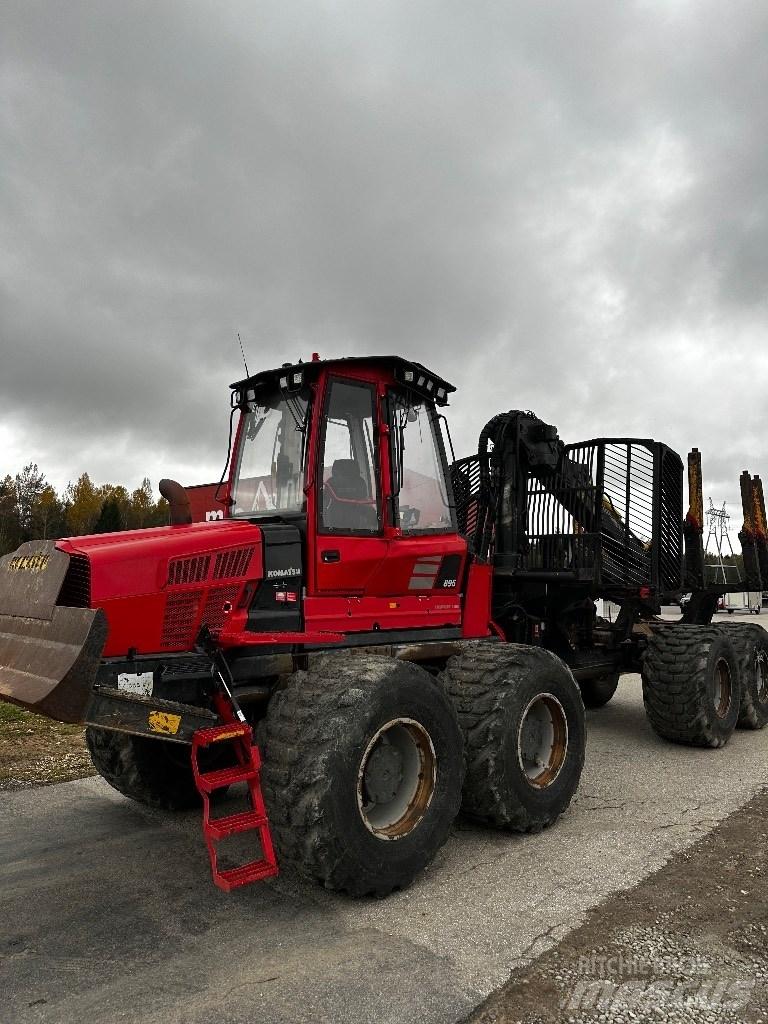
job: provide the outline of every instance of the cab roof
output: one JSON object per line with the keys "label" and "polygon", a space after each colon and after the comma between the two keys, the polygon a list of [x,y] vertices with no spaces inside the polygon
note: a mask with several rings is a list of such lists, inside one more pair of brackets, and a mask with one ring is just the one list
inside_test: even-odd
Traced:
{"label": "cab roof", "polygon": [[437,405],[447,405],[449,394],[456,392],[456,387],[426,368],[423,364],[392,355],[380,356],[355,356],[325,360],[313,357],[309,362],[285,363],[280,367],[263,371],[232,384],[231,389],[238,395],[233,397],[233,405],[239,404],[250,390],[254,391],[266,385],[276,386],[286,390],[293,390],[315,380],[324,368],[333,368],[342,371],[347,367],[351,369],[368,367],[389,370],[401,384],[423,396],[433,399]]}

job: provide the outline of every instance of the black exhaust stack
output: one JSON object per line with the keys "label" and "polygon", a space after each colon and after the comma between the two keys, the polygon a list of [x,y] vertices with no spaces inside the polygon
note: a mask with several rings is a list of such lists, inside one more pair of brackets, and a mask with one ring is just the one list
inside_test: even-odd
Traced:
{"label": "black exhaust stack", "polygon": [[162,479],[159,484],[160,494],[169,502],[169,516],[171,525],[188,525],[192,523],[192,517],[189,498],[184,488],[178,482],[168,479]]}

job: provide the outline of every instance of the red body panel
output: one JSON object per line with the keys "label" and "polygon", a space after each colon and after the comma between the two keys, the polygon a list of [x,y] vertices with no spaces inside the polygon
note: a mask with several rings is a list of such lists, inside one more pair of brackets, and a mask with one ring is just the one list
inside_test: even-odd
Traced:
{"label": "red body panel", "polygon": [[360,597],[348,597],[308,598],[306,602],[307,627],[314,630],[335,630],[347,633],[383,630],[400,630],[434,628],[461,625],[461,604],[458,596],[438,594],[434,596]]}
{"label": "red body panel", "polygon": [[[205,611],[207,619],[222,623],[225,602],[235,603],[247,581],[262,578],[262,537],[260,529],[247,521],[227,521],[70,538],[57,542],[57,547],[69,554],[87,555],[91,568],[91,604],[105,611],[110,626],[104,657],[122,657],[133,647],[139,654],[188,650]],[[240,558],[235,568],[243,568],[243,572],[222,576],[217,568],[217,555],[251,550],[250,556]],[[169,575],[172,563],[177,563],[172,580]]]}
{"label": "red body panel", "polygon": [[217,521],[228,517],[228,508],[226,500],[219,500],[226,498],[226,487],[222,486],[217,500],[218,483],[205,484],[186,486],[185,490],[189,500],[193,523]]}
{"label": "red body panel", "polygon": [[464,598],[464,611],[462,627],[462,635],[466,638],[479,638],[488,636],[492,633],[491,614],[491,605],[493,574],[493,566],[486,564],[472,564],[469,569],[466,591]]}

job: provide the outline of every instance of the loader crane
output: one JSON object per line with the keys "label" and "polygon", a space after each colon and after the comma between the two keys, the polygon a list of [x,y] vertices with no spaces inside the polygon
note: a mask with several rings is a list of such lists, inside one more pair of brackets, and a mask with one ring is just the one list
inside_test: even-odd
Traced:
{"label": "loader crane", "polygon": [[[278,859],[333,890],[381,895],[410,884],[443,844],[459,810],[496,828],[529,832],[549,826],[566,810],[578,785],[585,752],[585,711],[610,701],[622,672],[641,672],[648,720],[660,735],[677,742],[720,747],[738,724],[761,729],[768,720],[768,633],[756,626],[722,629],[710,623],[718,595],[730,588],[704,579],[700,456],[689,455],[690,509],[683,519],[683,461],[670,447],[647,438],[602,438],[565,445],[554,426],[523,410],[496,415],[481,432],[477,454],[448,463],[444,409],[455,387],[419,363],[394,356],[312,359],[249,375],[230,388],[234,437],[220,520],[192,524],[185,490],[171,481],[161,483],[171,509],[168,527],[26,544],[0,561],[0,698],[65,722],[83,723],[95,768],[120,793],[154,807],[173,810],[203,805],[203,830],[215,883],[227,890],[276,873]],[[759,478],[742,477],[745,516],[742,542],[751,590],[768,574],[764,505]],[[257,834],[256,857],[236,866],[222,865],[222,843],[249,831]],[[681,623],[662,623],[659,610],[684,590],[693,592]],[[247,810],[223,814],[217,796],[236,784],[246,790]],[[615,623],[596,618],[596,598],[620,604]]]}

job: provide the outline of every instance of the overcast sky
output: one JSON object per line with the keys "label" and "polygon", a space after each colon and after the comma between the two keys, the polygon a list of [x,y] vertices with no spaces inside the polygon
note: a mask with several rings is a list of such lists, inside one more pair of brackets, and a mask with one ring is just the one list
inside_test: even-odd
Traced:
{"label": "overcast sky", "polygon": [[653,435],[684,452],[695,443],[704,451],[705,497],[737,503],[739,471],[768,473],[768,4],[763,1],[556,2],[325,2],[5,1],[0,18],[0,476],[35,460],[58,488],[87,469],[97,484],[173,476],[188,484],[218,478],[225,454],[229,383],[243,374],[235,333],[241,332],[251,371],[300,357],[393,352],[417,358],[460,386],[450,411],[457,450],[468,455],[489,415],[507,408],[532,408],[570,440],[609,434]]}

